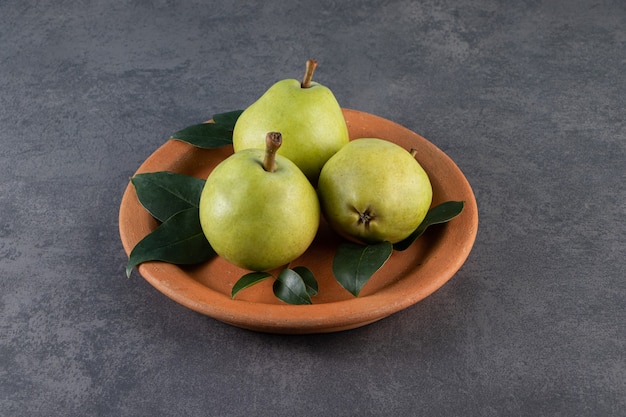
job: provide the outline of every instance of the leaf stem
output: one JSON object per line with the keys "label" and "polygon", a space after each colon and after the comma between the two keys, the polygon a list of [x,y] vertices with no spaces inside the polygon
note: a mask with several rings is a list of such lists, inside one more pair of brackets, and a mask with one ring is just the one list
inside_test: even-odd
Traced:
{"label": "leaf stem", "polygon": [[266,136],[266,144],[265,155],[264,159],[263,164],[265,171],[270,172],[274,172],[276,168],[275,158],[276,154],[282,143],[282,137],[281,133],[277,132],[268,132]]}
{"label": "leaf stem", "polygon": [[317,60],[313,59],[309,59],[306,63],[305,73],[301,83],[301,87],[304,88],[310,88],[313,75],[315,70],[317,66]]}

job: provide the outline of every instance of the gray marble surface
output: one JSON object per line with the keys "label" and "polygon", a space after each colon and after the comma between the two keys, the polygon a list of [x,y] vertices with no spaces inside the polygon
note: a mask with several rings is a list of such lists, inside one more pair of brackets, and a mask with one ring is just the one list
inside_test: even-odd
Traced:
{"label": "gray marble surface", "polygon": [[[0,416],[625,416],[626,404],[626,3],[621,0],[501,0],[220,2],[122,0],[117,2],[4,0],[0,4]],[[117,219],[122,194],[134,170],[175,131],[218,113],[247,106],[275,80],[301,76],[303,62],[313,56],[320,62],[315,79],[331,87],[342,106],[381,115],[421,134],[451,156],[472,184],[478,202],[480,223],[476,244],[465,265],[444,287],[423,301],[370,326],[335,334],[300,336],[269,335],[242,330],[190,311],[162,295],[136,273],[126,280]]]}

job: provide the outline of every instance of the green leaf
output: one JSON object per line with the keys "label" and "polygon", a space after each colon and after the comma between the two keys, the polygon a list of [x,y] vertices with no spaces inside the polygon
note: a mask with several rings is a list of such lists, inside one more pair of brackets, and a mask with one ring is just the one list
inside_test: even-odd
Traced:
{"label": "green leaf", "polygon": [[373,245],[361,245],[353,243],[342,243],[339,247],[335,255],[333,262],[332,269],[336,279],[343,287],[355,296],[358,296],[362,288],[376,271],[380,269],[390,257],[393,251],[393,247],[390,242],[386,241],[381,243]]}
{"label": "green leaf", "polygon": [[272,276],[272,275],[266,272],[252,272],[242,276],[235,284],[232,288],[230,297],[234,299],[237,293],[242,290],[252,286]]}
{"label": "green leaf", "polygon": [[278,276],[273,285],[273,289],[275,296],[286,303],[299,305],[304,304],[312,304],[312,302],[303,279],[298,273],[290,269],[284,269]]}
{"label": "green leaf", "polygon": [[211,149],[227,145],[232,143],[232,138],[234,126],[242,110],[228,112],[214,115],[212,123],[203,123],[189,126],[173,134],[170,139],[183,141],[200,148]]}
{"label": "green leaf", "polygon": [[242,114],[243,110],[236,110],[228,112],[225,113],[215,114],[212,118],[215,124],[221,125],[232,130],[233,130],[237,120],[241,114]]}
{"label": "green leaf", "polygon": [[401,251],[406,249],[418,238],[422,235],[429,226],[436,224],[444,223],[449,221],[461,213],[464,206],[464,201],[448,201],[430,209],[422,222],[414,232],[410,236],[403,240],[394,244],[394,249]]}
{"label": "green leaf", "polygon": [[293,267],[293,271],[300,275],[306,286],[307,292],[311,298],[318,294],[319,289],[318,284],[312,272],[306,267],[303,266]]}
{"label": "green leaf", "polygon": [[[275,295],[283,301],[292,304],[311,304],[310,297],[315,296],[318,292],[318,285],[312,272],[307,268],[303,266],[298,266],[292,270],[286,269],[281,272],[275,282],[273,287]],[[269,272],[251,272],[242,276],[234,285],[231,292],[231,297],[234,299],[237,293],[242,290],[258,283],[272,276]]]}
{"label": "green leaf", "polygon": [[130,254],[126,269],[126,273],[128,277],[136,266],[144,262],[156,260],[168,262],[175,264],[193,264],[203,262],[216,254],[206,239],[201,227],[199,219],[199,209],[191,208],[173,215],[152,232],[141,240],[133,249]]}
{"label": "green leaf", "polygon": [[224,146],[232,143],[232,130],[223,126],[212,123],[203,123],[187,127],[173,134],[170,138],[171,139],[183,141],[200,148],[210,149]]}
{"label": "green leaf", "polygon": [[177,173],[163,171],[161,172],[147,173],[135,175],[131,180],[135,188],[140,203],[158,220],[162,222],[179,212],[190,208],[199,206],[200,196],[205,183],[205,180]]}

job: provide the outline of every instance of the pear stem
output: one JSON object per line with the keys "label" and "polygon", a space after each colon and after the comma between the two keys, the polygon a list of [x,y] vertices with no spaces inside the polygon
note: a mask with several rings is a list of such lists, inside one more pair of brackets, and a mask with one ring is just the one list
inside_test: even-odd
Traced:
{"label": "pear stem", "polygon": [[417,156],[417,152],[418,152],[415,148],[411,148],[410,153],[414,158]]}
{"label": "pear stem", "polygon": [[268,172],[274,172],[276,169],[276,164],[275,159],[276,153],[282,144],[282,137],[281,133],[277,132],[269,132],[266,136],[266,142],[265,155],[263,163],[263,168]]}
{"label": "pear stem", "polygon": [[306,61],[306,64],[305,73],[301,83],[301,87],[304,88],[309,88],[311,85],[312,78],[315,70],[317,66],[317,61],[314,59],[310,59]]}

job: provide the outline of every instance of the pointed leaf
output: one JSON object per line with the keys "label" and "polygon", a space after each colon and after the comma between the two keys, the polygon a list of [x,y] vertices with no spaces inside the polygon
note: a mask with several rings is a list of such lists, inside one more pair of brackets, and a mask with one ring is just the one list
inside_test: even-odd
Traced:
{"label": "pointed leaf", "polygon": [[192,125],[174,133],[170,138],[170,139],[183,141],[200,148],[210,149],[224,146],[232,143],[232,129],[224,126],[213,123],[202,123],[200,124]]}
{"label": "pointed leaf", "polygon": [[205,183],[205,180],[177,173],[163,171],[161,172],[147,173],[135,175],[131,180],[135,188],[140,203],[158,220],[162,222],[179,212],[194,207],[198,208],[201,193]]}
{"label": "pointed leaf", "polygon": [[252,272],[242,276],[233,286],[231,292],[231,298],[234,299],[237,293],[242,290],[252,286],[272,276],[272,275],[266,272]]}
{"label": "pointed leaf", "polygon": [[393,248],[390,242],[386,241],[381,243],[373,245],[361,245],[353,243],[344,243],[340,245],[334,258],[332,267],[336,280],[347,290],[355,296],[358,296],[362,288],[376,271],[382,267],[392,254]]}
{"label": "pointed leaf", "polygon": [[406,249],[418,238],[422,235],[429,226],[447,222],[461,213],[464,206],[464,201],[448,201],[430,209],[422,222],[414,232],[410,236],[403,240],[394,244],[394,249],[401,251]]}
{"label": "pointed leaf", "polygon": [[126,269],[127,277],[135,267],[143,262],[156,260],[168,262],[175,264],[193,264],[205,261],[216,254],[206,239],[201,227],[199,219],[199,212],[197,208],[191,208],[180,212],[169,218],[156,229],[140,241],[133,249],[130,254]]}
{"label": "pointed leaf", "polygon": [[215,114],[212,118],[215,124],[220,125],[231,130],[233,130],[237,120],[241,114],[242,114],[243,110],[236,110],[228,112],[225,113]]}
{"label": "pointed leaf", "polygon": [[300,276],[306,285],[307,292],[311,298],[318,294],[319,289],[318,284],[312,272],[306,267],[302,266],[291,268]]}
{"label": "pointed leaf", "polygon": [[273,286],[273,290],[276,297],[285,302],[291,304],[295,304],[299,305],[304,304],[312,304],[312,302],[306,288],[306,285],[300,275],[291,269],[284,269],[278,276]]}
{"label": "pointed leaf", "polygon": [[213,122],[207,123],[203,123],[189,126],[173,134],[170,139],[178,140],[186,142],[197,147],[209,149],[224,146],[232,143],[233,130],[236,122],[243,110],[237,110],[213,115]]}

